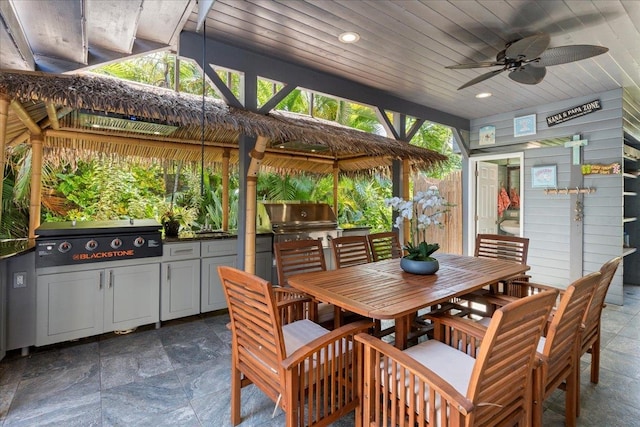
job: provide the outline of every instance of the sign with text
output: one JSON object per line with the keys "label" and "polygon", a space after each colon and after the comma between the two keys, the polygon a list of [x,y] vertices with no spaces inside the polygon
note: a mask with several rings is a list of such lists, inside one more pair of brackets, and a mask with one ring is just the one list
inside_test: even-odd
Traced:
{"label": "sign with text", "polygon": [[611,164],[583,164],[581,167],[582,173],[583,175],[594,174],[610,175],[611,174],[621,174],[621,163],[613,163]]}
{"label": "sign with text", "polygon": [[550,116],[546,117],[547,125],[550,127],[555,125],[602,109],[602,106],[600,100],[594,100],[578,106],[577,106]]}

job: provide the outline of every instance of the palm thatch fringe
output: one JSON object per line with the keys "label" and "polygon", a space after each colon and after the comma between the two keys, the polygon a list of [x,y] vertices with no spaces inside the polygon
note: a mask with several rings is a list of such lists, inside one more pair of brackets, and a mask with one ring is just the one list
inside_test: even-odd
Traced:
{"label": "palm thatch fringe", "polygon": [[[0,71],[0,97],[20,102],[31,118],[44,129],[45,142],[49,154],[61,154],[64,147],[84,152],[107,152],[124,156],[191,161],[201,160],[200,144],[205,143],[205,164],[221,163],[223,147],[234,148],[230,162],[237,163],[238,136],[265,137],[269,140],[263,166],[280,171],[306,171],[314,173],[331,173],[336,165],[345,173],[368,173],[388,170],[393,160],[408,159],[413,169],[428,169],[445,160],[445,155],[400,141],[361,131],[331,122],[297,114],[282,112],[273,112],[265,115],[231,107],[216,99],[202,97],[151,86],[127,82],[108,77],[91,75],[59,75],[35,72]],[[142,134],[124,130],[96,130],[82,124],[79,118],[80,110],[131,116],[178,127],[175,131],[164,137]],[[10,111],[7,141],[20,142],[26,128],[15,114]],[[60,131],[49,129],[53,105],[61,117],[53,117],[53,122],[59,121]],[[313,151],[308,147],[317,147],[322,149]],[[204,117],[205,128],[203,136],[202,122]]]}

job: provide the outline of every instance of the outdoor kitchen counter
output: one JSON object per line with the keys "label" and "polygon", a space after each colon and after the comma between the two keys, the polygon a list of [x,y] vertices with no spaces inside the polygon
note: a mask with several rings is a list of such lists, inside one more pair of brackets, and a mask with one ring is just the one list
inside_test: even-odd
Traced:
{"label": "outdoor kitchen counter", "polygon": [[35,239],[28,239],[24,238],[22,239],[4,239],[0,240],[0,260],[11,257],[23,254],[28,252],[34,250],[35,244]]}
{"label": "outdoor kitchen counter", "polygon": [[[169,243],[185,242],[194,241],[208,240],[225,239],[237,239],[238,235],[234,231],[230,232],[213,231],[209,233],[184,233],[178,237],[165,237],[162,242]],[[257,232],[255,236],[269,236],[273,234],[270,230],[265,232]]]}

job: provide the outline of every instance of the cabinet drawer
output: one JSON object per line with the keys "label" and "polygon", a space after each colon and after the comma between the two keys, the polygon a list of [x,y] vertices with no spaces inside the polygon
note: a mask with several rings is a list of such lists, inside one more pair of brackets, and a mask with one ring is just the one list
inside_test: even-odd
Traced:
{"label": "cabinet drawer", "polygon": [[203,258],[206,257],[233,255],[237,255],[237,239],[233,238],[234,239],[217,239],[206,241],[201,241],[201,254]]}
{"label": "cabinet drawer", "polygon": [[199,258],[200,256],[200,242],[186,242],[184,243],[171,243],[163,245],[163,255],[162,260],[163,262],[168,261],[188,259]]}
{"label": "cabinet drawer", "polygon": [[269,237],[257,237],[256,240],[256,252],[272,252],[272,247],[273,245],[272,240],[273,240],[271,236],[267,236]]}

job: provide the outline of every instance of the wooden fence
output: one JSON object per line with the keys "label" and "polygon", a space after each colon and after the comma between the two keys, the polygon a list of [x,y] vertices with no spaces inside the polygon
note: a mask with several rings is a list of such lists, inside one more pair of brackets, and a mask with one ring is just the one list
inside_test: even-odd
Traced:
{"label": "wooden fence", "polygon": [[426,234],[426,241],[431,244],[436,242],[440,244],[440,252],[456,254],[463,254],[462,244],[463,230],[462,200],[461,171],[454,171],[442,180],[431,179],[421,175],[416,175],[412,176],[414,194],[419,191],[426,191],[430,186],[434,185],[438,187],[441,194],[447,202],[454,204],[444,216],[442,223],[442,228],[437,226],[428,228]]}

